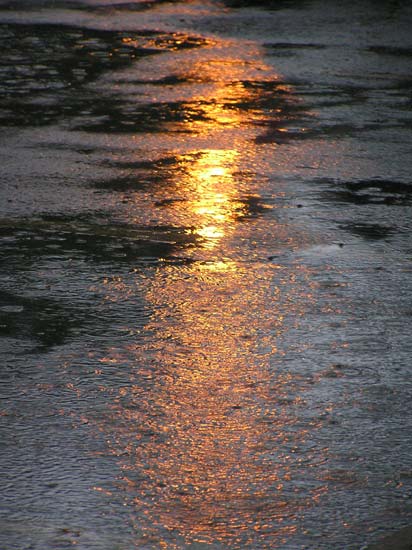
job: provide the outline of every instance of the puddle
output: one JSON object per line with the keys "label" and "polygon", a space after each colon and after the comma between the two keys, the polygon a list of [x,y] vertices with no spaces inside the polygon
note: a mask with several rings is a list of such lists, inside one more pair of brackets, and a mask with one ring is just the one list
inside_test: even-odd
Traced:
{"label": "puddle", "polygon": [[393,2],[370,5],[334,2],[327,10],[322,2],[174,1],[1,2],[0,123],[3,203],[0,224],[0,333],[3,383],[0,395],[2,498],[0,545],[12,550],[58,550],[74,546],[90,550],[177,549],[290,550],[298,548],[358,550],[411,523],[410,412],[411,225],[410,36],[412,13],[407,3]]}

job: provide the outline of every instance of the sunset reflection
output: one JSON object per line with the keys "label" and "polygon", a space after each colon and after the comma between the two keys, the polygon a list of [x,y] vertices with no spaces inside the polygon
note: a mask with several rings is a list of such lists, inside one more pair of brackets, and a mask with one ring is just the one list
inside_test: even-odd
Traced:
{"label": "sunset reflection", "polygon": [[322,11],[320,2],[278,0],[0,0],[2,166],[0,211],[0,335],[2,352],[0,418],[2,424],[0,550],[359,550],[385,530],[395,530],[410,520],[412,489],[410,426],[406,404],[411,402],[411,230],[410,109],[411,104],[412,2],[357,2],[351,10],[338,1]]}
{"label": "sunset reflection", "polygon": [[[308,288],[299,284],[297,275],[280,265],[247,262],[247,252],[233,249],[232,241],[243,224],[250,243],[253,239],[253,219],[273,207],[262,203],[260,195],[248,189],[245,174],[250,174],[258,159],[257,145],[244,130],[264,117],[255,105],[274,94],[271,82],[256,82],[257,65],[236,59],[218,59],[219,50],[202,65],[195,63],[186,79],[197,83],[190,102],[190,118],[170,126],[185,135],[184,148],[176,149],[151,165],[156,172],[155,187],[147,194],[156,206],[156,216],[164,226],[182,227],[195,238],[196,248],[191,262],[184,266],[163,264],[157,267],[138,289],[150,314],[135,344],[130,344],[126,352],[135,366],[129,382],[114,399],[112,413],[117,432],[113,434],[112,445],[120,459],[127,504],[131,508],[137,535],[136,543],[146,548],[182,548],[191,543],[238,548],[247,547],[266,548],[296,529],[292,518],[309,503],[309,495],[297,497],[291,485],[298,459],[293,456],[294,450],[306,442],[309,427],[297,425],[296,416],[302,401],[293,376],[274,367],[282,354],[279,343],[284,333],[286,315],[296,320],[303,315],[301,296],[309,296]],[[266,225],[265,237],[275,243],[284,238],[282,226],[272,217]],[[110,290],[121,300],[125,295],[118,283]],[[310,500],[318,498],[316,491],[310,491]],[[110,364],[112,354],[101,360]],[[135,210],[139,205],[140,195],[136,195]]]}
{"label": "sunset reflection", "polygon": [[203,152],[190,166],[186,177],[181,184],[183,188],[191,190],[190,198],[184,205],[195,224],[195,233],[205,240],[205,246],[212,249],[219,240],[223,238],[233,225],[236,213],[243,207],[236,199],[237,195],[236,183],[232,175],[236,165],[237,151],[231,150],[208,150]]}
{"label": "sunset reflection", "polygon": [[[296,529],[291,517],[320,497],[320,489],[313,490],[308,498],[293,494],[293,479],[301,457],[294,455],[295,449],[305,445],[309,427],[298,423],[295,416],[302,404],[293,375],[274,371],[272,365],[278,354],[277,341],[284,334],[285,312],[298,318],[303,314],[300,303],[304,291],[294,278],[294,285],[285,287],[291,274],[269,268],[259,287],[254,284],[256,273],[235,263],[211,262],[183,270],[173,266],[161,268],[148,285],[145,297],[154,312],[146,327],[146,334],[155,334],[156,338],[130,348],[136,367],[135,374],[114,401],[115,447],[122,458],[123,479],[127,496],[126,502],[136,510],[136,532],[140,533],[137,543],[162,548],[181,548],[193,542],[238,548],[252,544],[267,549],[266,541],[279,540]],[[261,315],[262,304],[270,300],[273,304],[273,315]],[[119,356],[113,355],[102,360],[107,363],[119,361]],[[316,460],[309,451],[304,460]]]}

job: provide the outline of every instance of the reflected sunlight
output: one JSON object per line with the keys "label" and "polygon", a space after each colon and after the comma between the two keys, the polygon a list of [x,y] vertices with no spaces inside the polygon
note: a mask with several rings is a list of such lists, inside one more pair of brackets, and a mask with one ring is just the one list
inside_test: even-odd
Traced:
{"label": "reflected sunlight", "polygon": [[[143,430],[142,444],[130,447],[130,463],[124,466],[124,474],[136,507],[143,510],[151,526],[146,526],[142,541],[154,536],[165,542],[172,532],[188,542],[231,544],[239,548],[250,543],[255,536],[263,549],[266,541],[294,531],[294,525],[287,521],[287,515],[309,503],[306,499],[294,504],[288,495],[296,460],[289,451],[305,441],[307,429],[298,429],[291,406],[300,407],[301,396],[288,397],[294,377],[272,373],[270,366],[271,358],[277,354],[276,338],[259,338],[259,334],[283,333],[284,315],[262,317],[262,303],[275,298],[271,287],[272,270],[268,270],[266,283],[256,289],[255,274],[248,269],[221,261],[219,264],[189,268],[185,279],[174,267],[163,269],[146,295],[155,312],[146,330],[156,332],[156,342],[143,350],[154,366],[154,375],[147,395],[139,394],[138,411],[133,416]],[[298,300],[295,307],[289,290],[286,296],[277,295],[273,305],[279,309],[281,301],[287,301],[289,314],[294,307],[296,316],[300,314]],[[136,362],[140,361],[142,350],[136,348]]]}
{"label": "reflected sunlight", "polygon": [[185,188],[189,187],[192,191],[190,198],[184,205],[192,215],[195,223],[195,233],[205,239],[205,247],[214,248],[219,240],[223,238],[232,225],[241,205],[236,201],[237,193],[237,187],[233,177],[233,173],[238,153],[234,150],[206,150],[190,164],[186,178],[180,184]]}
{"label": "reflected sunlight", "polygon": [[[295,417],[303,401],[295,378],[275,368],[286,319],[292,317],[294,323],[302,314],[301,296],[308,296],[307,287],[298,282],[298,274],[267,261],[250,262],[257,235],[251,235],[255,226],[244,223],[242,237],[232,244],[241,220],[253,219],[269,208],[248,184],[245,174],[253,174],[259,160],[256,142],[244,135],[243,128],[265,117],[258,100],[269,102],[277,76],[272,74],[271,81],[255,81],[261,64],[232,59],[216,59],[193,65],[202,77],[202,93],[192,94],[190,116],[172,124],[185,136],[184,146],[160,154],[150,166],[155,173],[154,184],[148,195],[157,208],[154,218],[165,226],[180,227],[198,238],[196,252],[201,257],[185,265],[160,265],[143,281],[135,277],[150,317],[136,340],[125,352],[135,366],[129,382],[113,401],[113,423],[117,428],[112,445],[121,460],[126,504],[132,507],[137,539],[142,548],[184,548],[186,544],[216,544],[235,548],[267,548],[297,528],[293,518],[316,496],[314,492],[290,488],[299,459],[293,451],[304,444],[308,436],[307,426],[300,426]],[[284,229],[273,216],[264,229],[265,237],[274,242],[284,238]],[[249,243],[247,262],[240,259],[243,234]],[[137,213],[142,195],[136,195]],[[241,164],[247,154],[249,162]],[[287,235],[288,246],[293,237]]]}

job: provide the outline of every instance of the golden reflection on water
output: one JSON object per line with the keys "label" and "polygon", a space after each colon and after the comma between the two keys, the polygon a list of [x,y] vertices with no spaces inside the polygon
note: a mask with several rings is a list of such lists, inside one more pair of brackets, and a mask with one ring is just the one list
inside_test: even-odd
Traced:
{"label": "golden reflection on water", "polygon": [[236,182],[233,177],[233,171],[238,153],[234,150],[215,150],[211,149],[202,152],[190,165],[186,176],[180,184],[183,189],[190,189],[190,196],[183,206],[187,215],[195,226],[194,233],[204,239],[206,247],[213,248],[219,240],[223,238],[233,225],[235,218],[242,206],[237,199],[237,193]]}
{"label": "golden reflection on water", "polygon": [[[297,529],[293,519],[300,510],[310,505],[309,496],[303,497],[290,487],[301,458],[292,455],[308,436],[308,427],[299,427],[293,411],[301,406],[301,398],[294,388],[293,374],[273,371],[271,361],[279,352],[276,345],[284,330],[284,313],[301,316],[301,288],[292,286],[295,280],[288,272],[269,268],[259,272],[232,262],[216,261],[185,268],[174,266],[160,268],[148,284],[145,298],[154,312],[145,330],[154,335],[153,340],[130,348],[137,369],[128,386],[119,391],[113,411],[116,428],[113,445],[122,459],[128,505],[133,505],[138,544],[152,548],[182,548],[193,542],[225,548],[272,548],[274,541],[280,542]],[[313,502],[320,496],[314,491],[310,496]]]}
{"label": "golden reflection on water", "polygon": [[[289,486],[300,459],[293,457],[294,449],[305,442],[307,429],[297,425],[294,410],[300,407],[299,392],[290,389],[295,383],[292,375],[274,371],[271,360],[279,354],[278,340],[285,331],[285,314],[298,319],[302,314],[301,296],[308,291],[296,283],[296,275],[280,266],[244,264],[216,253],[217,246],[229,242],[239,219],[248,214],[248,206],[240,191],[237,177],[242,153],[247,146],[249,156],[259,156],[255,145],[239,136],[231,149],[217,139],[195,153],[181,155],[185,170],[176,171],[173,192],[175,198],[164,216],[183,221],[203,242],[204,260],[189,268],[170,266],[159,267],[142,285],[144,300],[152,315],[144,330],[145,338],[128,347],[127,353],[135,368],[128,386],[123,387],[114,400],[112,448],[121,459],[128,504],[132,505],[138,548],[181,548],[193,542],[218,545],[225,548],[271,548],[297,529],[293,518],[310,502]],[[206,118],[186,125],[187,132],[206,134],[227,125],[241,125],[246,115],[236,108],[228,109],[228,104],[250,99],[250,92],[239,81],[245,65],[225,63],[222,74],[213,73],[215,81],[209,96],[202,98]],[[236,86],[226,87],[227,79],[239,82]],[[101,361],[111,362],[110,354]]]}

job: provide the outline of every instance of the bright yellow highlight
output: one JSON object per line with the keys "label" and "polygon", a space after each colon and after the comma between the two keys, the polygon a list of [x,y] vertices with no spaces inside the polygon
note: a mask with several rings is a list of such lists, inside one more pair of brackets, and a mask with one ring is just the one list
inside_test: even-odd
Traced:
{"label": "bright yellow highlight", "polygon": [[227,233],[231,228],[242,206],[239,201],[237,187],[233,175],[236,168],[236,160],[239,153],[235,150],[208,149],[190,163],[185,179],[182,183],[182,187],[191,189],[190,200],[184,203],[184,207],[192,216],[196,228],[194,232],[205,240],[204,244],[205,248],[214,248],[217,244]]}

